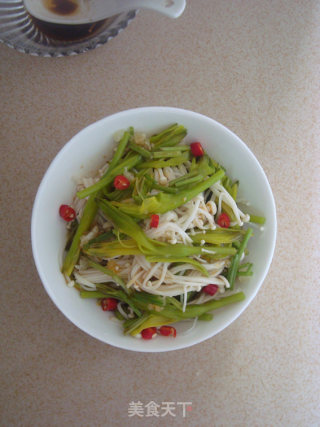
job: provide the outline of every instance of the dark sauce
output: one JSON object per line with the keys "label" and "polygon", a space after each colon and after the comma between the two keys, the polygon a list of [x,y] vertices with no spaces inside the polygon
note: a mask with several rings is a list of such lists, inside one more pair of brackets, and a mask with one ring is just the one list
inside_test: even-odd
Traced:
{"label": "dark sauce", "polygon": [[43,21],[32,17],[32,19],[35,24],[41,32],[50,38],[61,41],[72,41],[85,39],[91,37],[97,33],[105,27],[109,22],[109,18],[104,20],[86,24],[71,24],[67,25],[63,24],[56,24]]}
{"label": "dark sauce", "polygon": [[52,12],[61,15],[70,15],[76,12],[79,6],[76,0],[45,0],[44,3],[45,7]]}
{"label": "dark sauce", "polygon": [[[52,23],[40,20],[30,15],[37,28],[45,35],[53,41],[56,40],[60,42],[72,42],[84,40],[93,36],[101,31],[113,21],[116,17],[112,17],[91,23],[81,24],[60,24]],[[52,12],[62,16],[69,16],[76,13],[78,11],[79,5],[77,0],[42,0],[46,8]]]}

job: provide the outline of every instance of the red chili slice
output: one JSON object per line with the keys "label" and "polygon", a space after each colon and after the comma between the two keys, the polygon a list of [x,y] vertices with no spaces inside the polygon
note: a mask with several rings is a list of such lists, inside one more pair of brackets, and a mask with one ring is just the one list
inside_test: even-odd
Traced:
{"label": "red chili slice", "polygon": [[171,326],[164,325],[159,328],[159,333],[164,336],[171,336],[176,337],[176,330],[175,328]]}
{"label": "red chili slice", "polygon": [[202,157],[204,155],[204,151],[202,146],[200,142],[194,142],[190,144],[192,154],[196,157]]}
{"label": "red chili slice", "polygon": [[159,224],[159,215],[155,214],[153,214],[152,216],[151,214],[150,227],[153,228],[157,228]]}
{"label": "red chili slice", "polygon": [[141,334],[142,338],[147,340],[152,339],[152,338],[156,333],[157,335],[157,331],[156,327],[148,327],[150,328],[143,329],[141,332]]}
{"label": "red chili slice", "polygon": [[123,190],[127,189],[130,185],[130,181],[123,175],[119,175],[114,178],[114,187],[119,190]]}
{"label": "red chili slice", "polygon": [[229,228],[230,226],[230,220],[229,216],[225,213],[221,213],[217,220],[218,225],[221,227],[225,228]]}
{"label": "red chili slice", "polygon": [[202,287],[203,292],[208,294],[212,296],[216,294],[219,288],[218,285],[212,284],[210,284],[208,285],[203,288]]}
{"label": "red chili slice", "polygon": [[74,209],[71,206],[67,205],[61,205],[59,209],[59,213],[62,218],[66,221],[69,222],[75,219],[76,217],[76,213]]}
{"label": "red chili slice", "polygon": [[113,311],[117,308],[118,300],[113,298],[103,298],[101,302],[101,306],[103,311]]}

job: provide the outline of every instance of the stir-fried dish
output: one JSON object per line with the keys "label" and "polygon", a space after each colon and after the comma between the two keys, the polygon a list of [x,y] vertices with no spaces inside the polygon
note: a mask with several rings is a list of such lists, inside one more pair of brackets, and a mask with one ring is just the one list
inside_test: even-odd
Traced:
{"label": "stir-fried dish", "polygon": [[95,298],[103,311],[112,311],[115,318],[122,322],[124,333],[148,339],[159,335],[176,337],[176,328],[171,324],[188,319],[199,321],[209,321],[213,318],[212,311],[226,305],[242,301],[246,295],[235,286],[239,278],[253,275],[252,263],[246,261],[248,242],[253,233],[250,223],[264,224],[264,218],[243,212],[237,204],[238,181],[232,181],[223,167],[206,154],[200,142],[184,143],[187,131],[183,125],[175,124],[157,134],[148,136],[131,128],[117,132],[114,138],[116,145],[113,157],[99,170],[96,176],[82,179],[78,186],[76,195],[71,205],[60,205],[60,216],[68,222],[68,238],[62,270],[69,286],[74,286],[83,298]]}

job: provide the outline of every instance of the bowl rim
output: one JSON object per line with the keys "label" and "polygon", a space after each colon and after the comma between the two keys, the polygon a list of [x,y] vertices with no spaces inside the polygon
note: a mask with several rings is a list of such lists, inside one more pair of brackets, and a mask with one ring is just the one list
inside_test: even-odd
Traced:
{"label": "bowl rim", "polygon": [[[225,329],[241,315],[251,303],[260,289],[268,273],[273,257],[276,245],[277,227],[276,204],[269,181],[263,169],[258,160],[249,148],[238,136],[225,126],[208,116],[190,110],[174,107],[156,106],[129,108],[104,117],[90,124],[79,131],[67,141],[55,156],[44,174],[42,178],[35,197],[32,210],[31,221],[31,240],[33,256],[37,271],[43,285],[50,298],[62,314],[78,328],[87,334],[106,344],[129,351],[148,353],[157,353],[182,349],[187,348],[205,341],[213,337]],[[69,149],[70,145],[75,144],[77,139],[81,133],[91,131],[89,130],[99,125],[104,121],[134,113],[139,113],[150,112],[152,110],[160,114],[164,112],[180,113],[198,119],[209,121],[214,125],[218,127],[235,139],[246,151],[258,167],[264,179],[272,205],[272,218],[270,218],[272,225],[271,245],[268,257],[260,274],[260,278],[251,295],[247,297],[242,303],[242,307],[212,334],[205,337],[197,338],[186,344],[177,345],[172,348],[155,349],[151,348],[131,348],[121,344],[112,342],[99,336],[79,325],[72,319],[70,315],[61,309],[46,280],[43,269],[40,262],[36,245],[36,230],[37,224],[36,220],[39,202],[41,198],[43,190],[50,172],[64,155],[65,151]]]}

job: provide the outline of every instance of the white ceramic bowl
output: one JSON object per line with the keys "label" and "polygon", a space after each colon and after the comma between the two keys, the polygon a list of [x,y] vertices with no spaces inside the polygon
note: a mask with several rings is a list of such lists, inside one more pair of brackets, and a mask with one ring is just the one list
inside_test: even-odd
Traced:
{"label": "white ceramic bowl", "polygon": [[[176,108],[160,107],[147,107],[123,111],[105,118],[85,128],[72,138],[57,155],[48,169],[39,187],[34,204],[32,216],[32,246],[35,263],[44,286],[51,299],[67,318],[86,333],[108,344],[128,350],[148,352],[160,352],[184,348],[203,341],[217,334],[233,322],[251,302],[258,291],[268,271],[273,255],[276,238],[276,212],[274,199],[266,176],[258,161],[245,144],[232,132],[212,119],[197,113]],[[195,328],[187,333],[183,331],[191,325],[184,323],[178,325],[178,333],[176,338],[157,337],[150,341],[124,336],[121,325],[109,319],[109,315],[98,308],[95,301],[81,299],[75,289],[67,287],[63,276],[60,271],[66,236],[65,224],[59,216],[58,211],[61,204],[70,203],[75,192],[75,182],[78,177],[89,175],[103,164],[103,157],[107,158],[111,153],[112,135],[118,130],[134,126],[136,130],[152,134],[176,122],[183,125],[188,129],[187,142],[201,141],[206,151],[226,168],[229,176],[240,180],[239,197],[248,201],[256,211],[266,217],[266,223],[263,230],[255,228],[254,236],[249,243],[249,259],[254,265],[254,275],[240,285],[247,296],[243,302],[234,304],[215,311],[213,320],[209,322],[198,322]]]}

